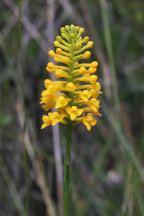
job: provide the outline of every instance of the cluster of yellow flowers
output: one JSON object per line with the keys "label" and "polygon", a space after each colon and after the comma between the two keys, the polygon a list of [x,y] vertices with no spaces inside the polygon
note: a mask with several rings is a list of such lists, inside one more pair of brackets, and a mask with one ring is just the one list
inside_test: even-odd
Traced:
{"label": "cluster of yellow flowers", "polygon": [[85,125],[88,130],[91,130],[91,126],[95,125],[98,120],[94,117],[97,115],[102,116],[99,112],[100,102],[97,98],[100,94],[101,85],[97,81],[98,77],[93,74],[97,71],[98,62],[94,61],[90,63],[79,63],[79,61],[85,59],[89,59],[91,55],[91,51],[85,51],[93,46],[93,42],[89,41],[89,37],[82,38],[81,35],[84,31],[84,29],[78,26],[70,25],[71,26],[66,25],[60,29],[62,35],[56,37],[56,41],[54,41],[54,45],[56,48],[56,53],[52,50],[49,51],[49,56],[54,58],[55,62],[59,62],[61,64],[56,65],[51,62],[48,63],[46,70],[51,73],[54,71],[56,78],[62,78],[57,81],[52,81],[48,79],[45,80],[44,83],[46,89],[42,92],[41,97],[41,104],[43,104],[42,108],[47,111],[52,108],[56,108],[56,112],[50,112],[46,115],[43,116],[43,122],[41,129],[42,129],[50,125],[54,126],[57,122],[66,123],[70,121],[74,124],[81,123],[81,122]]}

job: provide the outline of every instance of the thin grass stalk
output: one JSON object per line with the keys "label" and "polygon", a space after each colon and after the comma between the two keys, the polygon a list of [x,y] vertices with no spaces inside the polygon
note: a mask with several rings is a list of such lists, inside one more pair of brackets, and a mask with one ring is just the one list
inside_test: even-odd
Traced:
{"label": "thin grass stalk", "polygon": [[71,155],[71,140],[72,130],[72,126],[71,122],[68,122],[67,127],[67,138],[66,149],[66,153],[64,163],[64,216],[68,216],[69,214],[69,202],[70,186],[70,171]]}
{"label": "thin grass stalk", "polygon": [[[30,136],[28,132],[29,130],[28,123],[26,123],[25,133],[24,135],[24,139],[23,141],[27,152],[30,160],[32,164],[34,172],[35,172],[35,177],[36,182],[38,185],[41,191],[46,208],[46,212],[47,216],[56,216],[55,208],[53,203],[50,197],[50,193],[49,190],[46,185],[44,174],[41,169],[41,167],[35,153]],[[24,114],[22,110],[19,110],[18,113],[18,117],[21,128],[23,123],[22,120],[23,118],[24,120]]]}
{"label": "thin grass stalk", "polygon": [[110,29],[109,18],[107,8],[107,1],[105,0],[100,0],[100,4],[101,8],[102,18],[104,33],[105,40],[107,53],[110,65],[112,79],[113,89],[114,104],[117,112],[117,116],[119,116],[120,111],[119,100],[118,89],[118,85],[116,75],[116,71],[114,57],[112,45],[111,34]]}
{"label": "thin grass stalk", "polygon": [[[21,102],[24,115],[22,128],[22,132],[24,135],[25,131],[25,112],[24,95],[24,73],[23,58],[22,41],[22,9],[21,0],[17,0],[18,8],[18,33],[19,51],[19,62],[20,68],[19,68],[21,77],[20,75],[21,81],[19,87],[20,91],[20,95],[18,95],[19,98]],[[25,205],[26,212],[27,216],[29,215],[29,192],[28,175],[28,163],[27,152],[24,144],[23,147],[23,161],[24,173],[24,177],[26,188]]]}
{"label": "thin grass stalk", "polygon": [[143,183],[144,181],[144,171],[140,162],[137,157],[135,153],[132,145],[130,145],[129,141],[128,141],[123,132],[121,126],[120,128],[119,122],[115,119],[113,115],[109,110],[109,109],[103,101],[103,109],[106,116],[113,128],[116,133],[117,136],[121,144],[120,146],[122,151],[125,153],[126,153],[133,163]]}
{"label": "thin grass stalk", "polygon": [[20,84],[21,86],[20,85],[21,90],[21,98],[23,107],[24,109],[24,71],[23,62],[23,58],[22,43],[22,11],[21,0],[17,0],[18,8],[18,13],[19,11],[18,18],[18,37],[19,53],[20,66],[21,80]]}
{"label": "thin grass stalk", "polygon": [[11,196],[16,208],[19,213],[20,216],[27,216],[26,211],[25,213],[25,209],[22,202],[16,187],[9,173],[6,165],[3,158],[2,154],[0,152],[0,161],[1,167],[0,171],[4,180],[6,183],[10,192]]}
{"label": "thin grass stalk", "polygon": [[[63,216],[63,174],[62,155],[61,150],[60,139],[59,124],[56,125],[52,127],[53,146],[55,162],[56,179],[57,191],[57,202],[58,212],[59,216]],[[52,41],[53,43],[54,38],[55,20],[56,9],[55,0],[47,0],[47,18],[48,24],[46,30],[48,44],[47,48],[53,48]],[[56,81],[56,76],[55,78],[54,74],[50,73],[50,76],[51,80]],[[54,108],[53,111],[56,111]]]}

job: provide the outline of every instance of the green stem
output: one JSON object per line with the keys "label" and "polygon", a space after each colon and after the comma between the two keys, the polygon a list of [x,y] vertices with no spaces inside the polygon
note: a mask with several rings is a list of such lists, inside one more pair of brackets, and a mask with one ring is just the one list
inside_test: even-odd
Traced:
{"label": "green stem", "polygon": [[64,163],[64,216],[68,216],[69,214],[69,202],[70,186],[70,170],[71,154],[71,140],[72,130],[72,126],[71,122],[68,122],[67,127],[67,138],[66,149],[66,153]]}

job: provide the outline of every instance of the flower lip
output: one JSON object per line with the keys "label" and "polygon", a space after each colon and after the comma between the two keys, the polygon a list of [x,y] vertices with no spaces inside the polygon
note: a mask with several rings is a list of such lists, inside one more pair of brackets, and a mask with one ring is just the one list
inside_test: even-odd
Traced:
{"label": "flower lip", "polygon": [[78,109],[77,106],[74,106],[70,107],[66,107],[66,112],[70,115],[70,119],[73,120],[74,120],[78,117],[76,116],[80,116],[83,112],[83,109]]}

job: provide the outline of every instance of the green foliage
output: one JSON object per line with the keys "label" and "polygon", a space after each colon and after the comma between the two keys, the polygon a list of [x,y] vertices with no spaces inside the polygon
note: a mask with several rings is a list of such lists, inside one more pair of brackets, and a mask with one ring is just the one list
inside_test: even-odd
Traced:
{"label": "green foliage", "polygon": [[33,39],[29,41],[26,51],[26,58],[29,63],[30,64],[35,62],[38,56],[39,51],[39,47],[35,40]]}
{"label": "green foliage", "polygon": [[13,117],[10,115],[2,115],[0,112],[0,125],[1,127],[6,126],[7,126],[12,123],[12,121]]}

